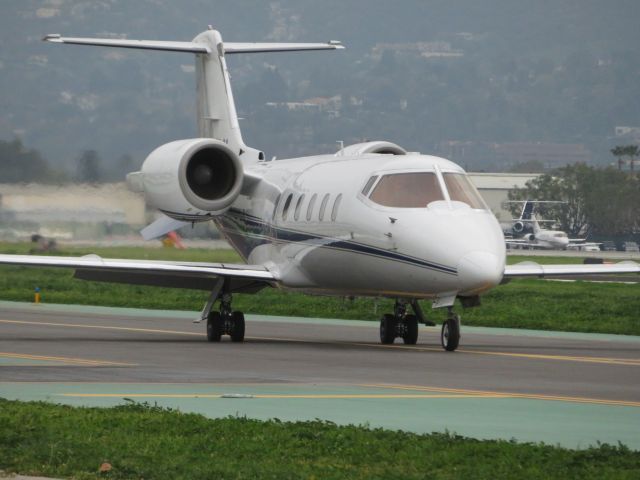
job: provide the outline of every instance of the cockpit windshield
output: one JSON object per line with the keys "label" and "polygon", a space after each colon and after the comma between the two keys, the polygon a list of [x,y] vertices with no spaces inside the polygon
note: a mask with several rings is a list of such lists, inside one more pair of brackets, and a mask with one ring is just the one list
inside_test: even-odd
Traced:
{"label": "cockpit windshield", "polygon": [[488,209],[484,201],[476,189],[465,174],[457,173],[443,173],[443,178],[451,200],[463,202],[475,209]]}
{"label": "cockpit windshield", "polygon": [[[366,195],[374,184],[373,192],[368,196],[370,200],[382,206],[398,208],[424,208],[432,202],[446,200],[435,172],[409,172],[405,173],[395,173],[384,175],[375,184],[376,176],[371,176],[362,193]],[[465,174],[461,173],[443,173],[442,177],[451,200],[465,203],[474,209],[488,209],[481,196]]]}
{"label": "cockpit windshield", "polygon": [[427,172],[413,172],[411,173],[401,173],[384,175],[379,181],[369,198],[374,202],[383,206],[401,208],[424,208],[432,201],[445,200],[435,173]]}

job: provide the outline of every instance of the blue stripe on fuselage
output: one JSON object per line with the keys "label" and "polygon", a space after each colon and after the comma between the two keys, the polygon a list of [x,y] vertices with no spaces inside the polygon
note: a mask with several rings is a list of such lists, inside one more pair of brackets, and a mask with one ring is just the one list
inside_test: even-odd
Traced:
{"label": "blue stripe on fuselage", "polygon": [[215,218],[216,223],[220,229],[246,260],[252,250],[263,244],[276,242],[299,243],[307,243],[330,248],[394,260],[448,274],[457,275],[457,269],[403,254],[352,241],[321,236],[299,231],[277,227],[256,217],[237,210],[231,210],[225,214]]}

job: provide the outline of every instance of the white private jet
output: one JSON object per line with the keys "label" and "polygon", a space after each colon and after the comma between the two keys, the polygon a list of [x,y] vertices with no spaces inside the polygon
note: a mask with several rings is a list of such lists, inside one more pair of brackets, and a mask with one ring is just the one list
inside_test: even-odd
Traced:
{"label": "white private jet", "polygon": [[190,42],[143,41],[116,39],[74,38],[49,35],[43,39],[48,42],[195,53],[198,109],[198,137],[170,142],[157,148],[146,159],[140,171],[127,175],[130,188],[143,192],[147,203],[167,215],[142,231],[149,239],[189,223],[213,220],[247,265],[105,259],[95,256],[73,258],[41,256],[0,255],[0,263],[22,265],[72,267],[80,279],[208,290],[211,294],[199,318],[207,322],[207,340],[217,343],[223,334],[238,342],[245,338],[244,314],[232,310],[232,293],[252,293],[267,287],[325,295],[387,297],[396,299],[394,311],[381,317],[380,341],[388,345],[400,336],[407,345],[417,343],[419,321],[427,323],[417,300],[432,299],[434,308],[448,308],[448,317],[441,329],[441,344],[448,351],[457,349],[460,338],[460,318],[452,311],[456,298],[466,307],[479,305],[479,295],[510,278],[548,275],[640,272],[640,265],[630,262],[613,265],[505,265],[505,244],[500,226],[460,166],[442,158],[409,152],[392,143],[381,141],[350,145],[333,154],[267,162],[262,152],[246,146],[242,140],[224,56],[237,53],[343,49],[339,42],[313,44],[223,43],[219,32],[210,28]]}
{"label": "white private jet", "polygon": [[[566,249],[584,250],[598,250],[599,243],[589,242],[585,242],[585,239],[576,238],[570,239],[565,231],[545,229],[540,226],[540,222],[549,222],[549,220],[539,220],[533,212],[534,205],[538,203],[565,203],[554,201],[538,201],[524,200],[523,207],[520,217],[514,220],[512,227],[512,232],[521,237],[517,238],[506,238],[505,240],[508,247],[521,248],[567,250]],[[521,202],[508,202],[511,203],[523,203]]]}

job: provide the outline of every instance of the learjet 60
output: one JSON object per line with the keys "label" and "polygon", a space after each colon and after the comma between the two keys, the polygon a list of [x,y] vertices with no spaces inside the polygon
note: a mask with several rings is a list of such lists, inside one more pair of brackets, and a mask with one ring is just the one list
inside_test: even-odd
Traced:
{"label": "learjet 60", "polygon": [[262,151],[246,146],[241,136],[225,56],[246,53],[344,49],[340,42],[314,43],[224,43],[218,31],[210,28],[188,42],[144,41],[121,39],[78,38],[47,35],[46,42],[191,53],[195,56],[198,137],[165,143],[149,154],[139,171],[126,176],[130,189],[143,193],[147,204],[163,213],[161,217],[142,231],[144,238],[157,238],[181,226],[211,220],[247,264],[230,264],[104,259],[96,256],[70,257],[0,255],[0,263],[74,268],[77,279],[205,290],[211,292],[199,318],[206,323],[207,340],[217,342],[226,334],[236,343],[245,340],[244,314],[231,308],[234,293],[254,293],[265,287],[320,295],[394,298],[394,311],[383,315],[380,324],[380,342],[390,344],[401,337],[406,345],[418,342],[418,324],[430,322],[417,301],[431,299],[433,308],[445,308],[449,312],[441,330],[441,346],[451,352],[460,345],[460,317],[453,311],[456,299],[466,308],[480,305],[480,296],[510,278],[607,273],[640,272],[640,264],[629,262],[610,265],[540,265],[532,263],[505,266],[505,242],[500,225],[460,166],[443,158],[410,152],[391,142],[375,141],[347,146],[332,154],[269,161]]}

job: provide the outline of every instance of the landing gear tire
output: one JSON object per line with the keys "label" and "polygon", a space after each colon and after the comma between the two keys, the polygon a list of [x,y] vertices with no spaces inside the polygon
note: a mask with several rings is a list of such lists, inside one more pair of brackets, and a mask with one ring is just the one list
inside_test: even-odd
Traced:
{"label": "landing gear tire", "polygon": [[460,319],[457,315],[453,315],[453,316],[449,318],[443,323],[441,333],[441,343],[443,348],[448,351],[455,351],[459,345],[460,337]]}
{"label": "landing gear tire", "polygon": [[394,315],[388,314],[384,314],[380,322],[380,340],[382,344],[393,344],[396,337],[396,326],[397,324]]}
{"label": "landing gear tire", "polygon": [[405,326],[405,331],[403,335],[403,340],[405,344],[410,345],[414,345],[417,343],[418,335],[418,318],[414,315],[406,315],[404,320]]}
{"label": "landing gear tire", "polygon": [[232,312],[231,320],[230,335],[232,342],[243,342],[245,334],[245,323],[244,314],[238,311]]}
{"label": "landing gear tire", "polygon": [[207,340],[210,342],[220,342],[222,334],[223,327],[223,323],[221,315],[219,312],[211,311],[207,318]]}

